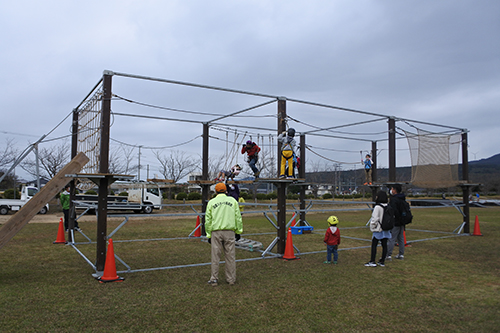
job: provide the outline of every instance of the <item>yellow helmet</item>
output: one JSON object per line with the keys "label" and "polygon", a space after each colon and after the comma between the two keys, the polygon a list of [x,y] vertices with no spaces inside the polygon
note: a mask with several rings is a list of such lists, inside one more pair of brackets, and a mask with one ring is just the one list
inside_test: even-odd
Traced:
{"label": "yellow helmet", "polygon": [[337,225],[339,222],[338,218],[335,216],[330,216],[327,220],[328,223],[333,226],[333,225]]}

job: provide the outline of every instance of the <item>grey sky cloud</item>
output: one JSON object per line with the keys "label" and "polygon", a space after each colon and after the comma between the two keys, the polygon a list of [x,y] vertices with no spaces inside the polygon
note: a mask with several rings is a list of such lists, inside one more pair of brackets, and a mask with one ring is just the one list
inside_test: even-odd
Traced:
{"label": "grey sky cloud", "polygon": [[[500,103],[500,45],[497,41],[500,30],[500,3],[494,0],[432,1],[258,1],[89,1],[83,2],[22,0],[3,3],[0,21],[2,51],[0,55],[1,81],[0,103],[3,119],[0,129],[0,142],[11,136],[22,147],[53,128],[84,98],[106,69],[121,72],[258,92],[470,129],[469,144],[476,158],[485,158],[498,153],[498,107]],[[266,99],[209,92],[123,78],[115,78],[113,93],[144,103],[195,111],[228,113],[265,102]],[[201,133],[201,125],[130,119],[116,116],[111,137],[132,144],[151,146],[164,146],[189,140]],[[289,103],[289,114],[296,119],[318,126],[356,122],[367,118],[355,114],[327,111]],[[114,100],[113,111],[172,116],[171,112],[142,107]],[[275,128],[276,118],[235,118],[227,122]],[[387,130],[385,121],[345,131],[370,133]],[[354,152],[370,146],[335,139],[328,146],[350,148]],[[355,153],[329,155],[333,159],[358,161]],[[259,115],[276,113],[275,105],[249,113]],[[187,149],[199,155],[202,142],[194,140]],[[68,121],[52,135],[59,136],[69,134]],[[304,124],[295,124],[299,131],[311,130]],[[319,146],[324,140],[310,139]],[[11,133],[24,133],[32,136],[19,136]]]}

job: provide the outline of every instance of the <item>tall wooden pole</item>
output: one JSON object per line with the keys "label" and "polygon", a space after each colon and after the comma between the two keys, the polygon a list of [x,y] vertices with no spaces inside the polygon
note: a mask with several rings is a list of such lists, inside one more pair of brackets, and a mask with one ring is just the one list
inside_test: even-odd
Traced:
{"label": "tall wooden pole", "polygon": [[392,116],[388,121],[389,127],[389,140],[388,144],[389,154],[389,182],[396,182],[396,139],[395,120]]}
{"label": "tall wooden pole", "polygon": [[[76,186],[75,181],[73,178],[70,183],[70,205],[69,212],[68,235],[68,242],[73,242],[72,235],[74,234],[70,231],[74,229],[76,216],[75,207],[73,201],[75,200]],[[78,109],[74,109],[72,117],[72,126],[71,149],[71,160],[77,155],[78,135],[78,118],[79,120],[78,113],[79,115]]]}
{"label": "tall wooden pole", "polygon": [[[303,134],[301,135],[300,136],[300,164],[298,172],[299,174],[299,178],[305,179],[305,170],[306,152],[305,135]],[[299,198],[300,200],[300,211],[301,209],[300,216],[301,224],[299,225],[304,225],[303,221],[306,221],[305,204],[305,197],[306,187],[301,185],[300,190]]]}
{"label": "tall wooden pole", "polygon": [[[277,245],[277,254],[284,254],[285,251],[286,241],[286,183],[278,183],[277,190],[277,206],[278,210],[277,219],[278,227],[277,236],[278,240]],[[286,130],[286,98],[282,97],[278,99],[278,125],[277,123],[278,134],[279,134]],[[282,143],[278,142],[277,162],[277,174],[280,175],[281,153],[281,144]]]}
{"label": "tall wooden pole", "polygon": [[[202,180],[208,180],[209,177],[208,172],[209,166],[208,162],[209,150],[209,127],[207,123],[203,123],[203,136],[202,159]],[[202,213],[206,212],[206,209],[209,198],[209,193],[210,187],[205,184],[202,184]],[[202,235],[206,235],[205,228],[205,220],[203,216],[202,223]]]}
{"label": "tall wooden pole", "polygon": [[[373,163],[372,164],[372,181],[374,185],[377,181],[377,164],[378,166],[377,157],[377,143],[376,141],[372,141],[372,150],[371,154]],[[378,187],[373,186],[371,187],[372,193],[372,201],[375,201]]]}
{"label": "tall wooden pole", "polygon": [[[105,174],[109,174],[109,149],[110,127],[111,100],[112,94],[112,73],[107,72],[105,71],[103,75],[103,95],[101,121],[100,123],[101,129],[100,155],[99,168],[99,173]],[[99,271],[103,271],[105,263],[106,255],[107,229],[107,206],[108,184],[108,177],[100,178],[99,184],[97,222],[97,247],[96,270]]]}
{"label": "tall wooden pole", "polygon": [[[469,177],[468,154],[468,137],[467,130],[463,130],[462,133],[462,179],[467,183],[469,182]],[[464,233],[470,233],[470,205],[469,200],[470,192],[470,188],[466,183],[466,185],[462,187],[463,193],[463,202],[464,206],[463,208],[465,225],[464,226]]]}

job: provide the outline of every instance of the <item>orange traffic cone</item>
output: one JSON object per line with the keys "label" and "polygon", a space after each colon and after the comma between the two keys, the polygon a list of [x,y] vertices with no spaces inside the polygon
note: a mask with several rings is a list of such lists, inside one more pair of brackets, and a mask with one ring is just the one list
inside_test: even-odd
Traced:
{"label": "orange traffic cone", "polygon": [[300,259],[295,256],[294,251],[292,237],[291,229],[289,228],[286,242],[285,251],[285,252],[282,258],[286,260],[291,260]]}
{"label": "orange traffic cone", "polygon": [[293,217],[292,215],[293,220],[291,224],[291,226],[296,226],[296,220],[295,215],[297,214],[293,213]]}
{"label": "orange traffic cone", "polygon": [[411,247],[411,245],[407,243],[405,230],[403,231],[404,241],[405,247]]}
{"label": "orange traffic cone", "polygon": [[478,218],[477,214],[475,218],[474,230],[472,235],[475,236],[484,236],[481,234]]}
{"label": "orange traffic cone", "polygon": [[124,278],[118,276],[116,271],[116,267],[114,255],[113,244],[111,237],[109,240],[108,250],[106,256],[105,266],[104,269],[103,276],[99,277],[98,279],[101,283],[110,282],[120,282],[124,280]]}
{"label": "orange traffic cone", "polygon": [[66,244],[64,232],[63,220],[61,217],[60,219],[56,241],[53,242],[53,244]]}
{"label": "orange traffic cone", "polygon": [[201,231],[200,220],[200,216],[197,216],[196,223],[196,228],[194,233],[194,237],[201,237]]}

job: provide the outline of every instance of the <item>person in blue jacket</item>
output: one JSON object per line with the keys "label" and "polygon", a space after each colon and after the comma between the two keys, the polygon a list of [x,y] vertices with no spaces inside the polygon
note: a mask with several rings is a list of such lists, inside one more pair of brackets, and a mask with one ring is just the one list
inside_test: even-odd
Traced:
{"label": "person in blue jacket", "polygon": [[366,154],[364,162],[362,159],[362,162],[364,165],[366,181],[365,181],[364,185],[372,185],[372,174],[373,162],[370,154]]}

